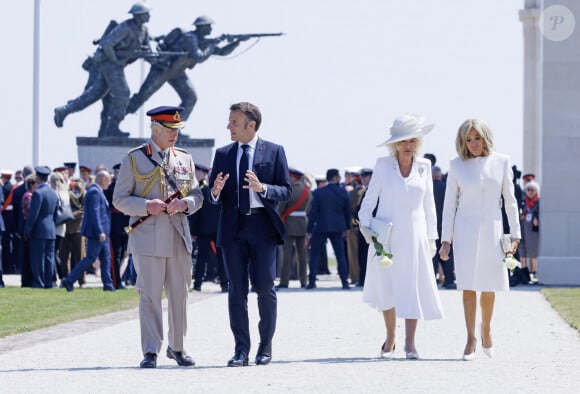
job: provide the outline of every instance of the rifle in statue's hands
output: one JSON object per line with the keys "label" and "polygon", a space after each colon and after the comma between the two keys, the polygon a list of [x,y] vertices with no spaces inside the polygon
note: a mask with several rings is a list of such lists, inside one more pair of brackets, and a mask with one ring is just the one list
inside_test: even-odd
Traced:
{"label": "rifle in statue's hands", "polygon": [[181,56],[188,55],[188,51],[161,51],[139,50],[134,50],[134,55],[141,58],[150,59],[157,59],[165,57],[177,57]]}
{"label": "rifle in statue's hands", "polygon": [[[140,217],[137,221],[136,221],[132,224],[124,228],[125,232],[128,234],[134,229],[142,223],[152,216],[152,214],[148,214],[145,216]],[[167,204],[176,199],[182,197],[182,192],[179,190],[170,195],[167,199],[163,200],[165,201],[163,202]]]}
{"label": "rifle in statue's hands", "polygon": [[230,42],[237,41],[244,41],[253,38],[270,37],[281,36],[285,34],[281,32],[279,33],[261,33],[239,34],[223,34],[217,38],[221,41],[226,41]]}

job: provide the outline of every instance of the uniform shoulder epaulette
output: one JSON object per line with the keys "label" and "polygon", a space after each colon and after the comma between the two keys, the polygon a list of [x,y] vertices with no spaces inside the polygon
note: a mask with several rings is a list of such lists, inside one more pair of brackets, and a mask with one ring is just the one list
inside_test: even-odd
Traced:
{"label": "uniform shoulder epaulette", "polygon": [[128,151],[128,153],[132,153],[143,148],[143,146],[147,145],[145,144],[143,144],[139,146],[132,149]]}

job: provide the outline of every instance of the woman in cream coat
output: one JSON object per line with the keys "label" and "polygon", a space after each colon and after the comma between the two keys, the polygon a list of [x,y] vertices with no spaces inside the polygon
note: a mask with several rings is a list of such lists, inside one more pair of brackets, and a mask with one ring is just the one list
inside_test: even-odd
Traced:
{"label": "woman in cream coat", "polygon": [[[392,358],[395,350],[395,330],[397,317],[405,319],[405,351],[407,359],[419,359],[415,344],[415,335],[418,319],[439,319],[443,317],[442,308],[432,268],[432,257],[436,252],[435,241],[437,237],[436,216],[433,193],[430,161],[416,156],[423,136],[433,128],[432,124],[426,125],[421,117],[414,115],[406,115],[396,118],[391,129],[391,137],[383,144],[388,146],[391,156],[378,158],[374,168],[372,177],[359,211],[360,231],[370,245],[367,261],[367,269],[362,299],[372,307],[382,311],[387,333],[385,341],[380,350],[380,358]],[[376,206],[376,218],[388,219],[392,224],[390,248],[393,264],[388,267],[382,267],[378,264],[381,258],[376,255],[372,239],[377,233],[370,229],[371,219]]]}
{"label": "woman in cream coat", "polygon": [[493,352],[491,333],[491,321],[495,298],[495,291],[509,291],[509,286],[507,274],[502,262],[504,255],[499,241],[503,233],[501,209],[503,195],[512,239],[512,253],[516,251],[521,236],[518,218],[518,211],[512,180],[513,174],[509,158],[505,155],[494,152],[491,132],[487,125],[476,119],[468,119],[460,126],[456,139],[456,149],[459,156],[451,161],[448,174],[443,213],[440,257],[444,260],[448,259],[450,245],[453,241],[457,285],[459,290],[463,290],[463,301],[465,322],[467,331],[467,343],[464,350],[463,360],[474,360],[477,340],[476,333],[477,290],[481,292],[480,300],[482,321],[481,326],[482,347],[485,354],[492,358]]}

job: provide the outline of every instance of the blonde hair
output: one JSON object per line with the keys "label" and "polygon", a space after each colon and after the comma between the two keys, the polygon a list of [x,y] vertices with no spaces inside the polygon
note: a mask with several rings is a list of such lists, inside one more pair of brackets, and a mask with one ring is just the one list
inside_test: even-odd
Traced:
{"label": "blonde hair", "polygon": [[[398,152],[396,148],[396,144],[403,141],[397,141],[387,145],[387,148],[391,156],[395,157],[396,159],[398,156]],[[410,139],[414,139],[416,140],[415,149],[413,153],[413,157],[417,157],[418,152],[421,150],[422,146],[422,138],[417,137],[409,138]]]}
{"label": "blonde hair", "polygon": [[69,200],[68,186],[64,177],[61,173],[57,172],[52,172],[49,177],[49,182],[51,187],[58,195],[60,200],[65,204],[69,204]]}
{"label": "blonde hair", "polygon": [[469,159],[474,157],[467,147],[466,140],[467,136],[472,129],[474,130],[482,137],[484,144],[482,156],[489,156],[493,150],[493,138],[491,130],[484,122],[474,118],[472,118],[464,121],[459,128],[456,139],[456,149],[459,156],[464,160]]}

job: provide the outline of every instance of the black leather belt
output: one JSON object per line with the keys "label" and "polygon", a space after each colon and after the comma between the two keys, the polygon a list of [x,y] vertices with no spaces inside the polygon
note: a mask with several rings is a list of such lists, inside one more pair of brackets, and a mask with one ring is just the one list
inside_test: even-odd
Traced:
{"label": "black leather belt", "polygon": [[240,215],[249,216],[251,215],[264,214],[266,213],[266,209],[263,207],[258,207],[254,208],[250,208],[250,210],[249,212],[245,214],[240,211],[239,210]]}

